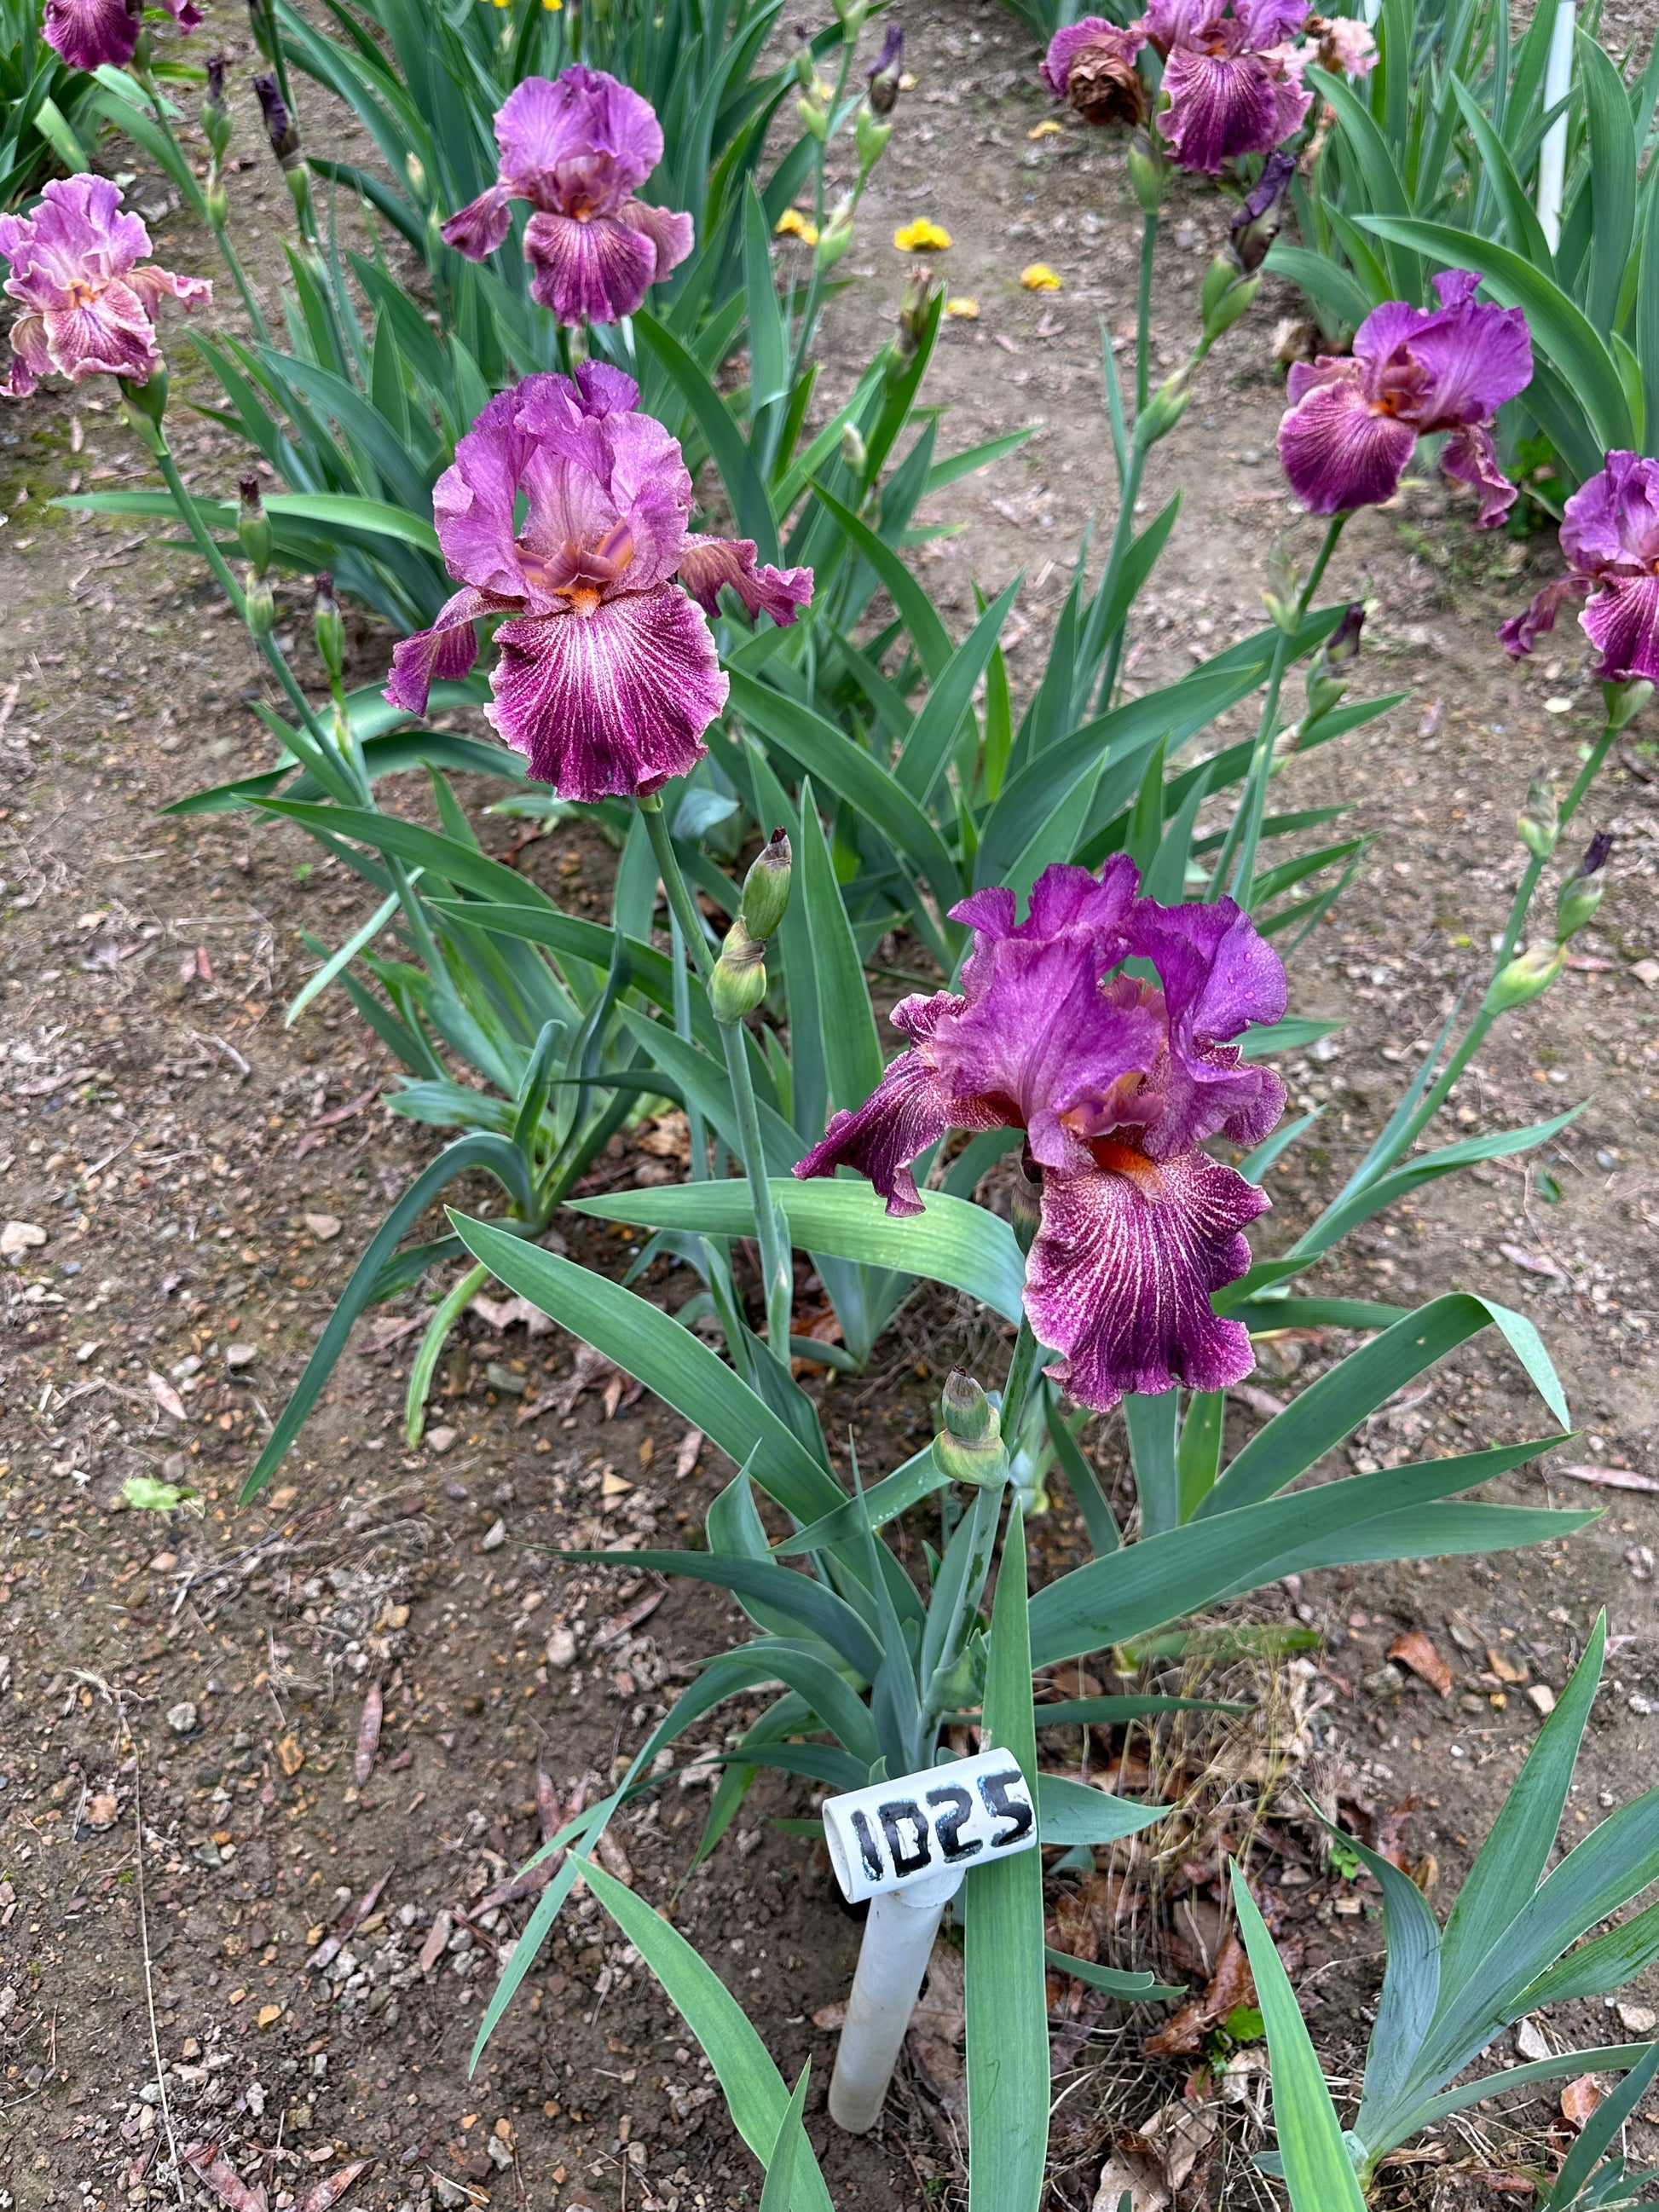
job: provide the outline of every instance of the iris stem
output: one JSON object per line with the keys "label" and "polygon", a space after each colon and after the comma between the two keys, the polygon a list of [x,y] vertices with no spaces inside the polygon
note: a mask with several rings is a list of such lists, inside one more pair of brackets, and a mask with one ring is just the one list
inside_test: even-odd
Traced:
{"label": "iris stem", "polygon": [[[675,1031],[678,1037],[689,1043],[692,1040],[690,985],[684,933],[678,917],[671,911],[672,980]],[[688,1097],[686,1107],[690,1151],[690,1172],[693,1182],[707,1180],[708,1173],[706,1128],[700,1108]]]}
{"label": "iris stem", "polygon": [[793,1289],[793,1260],[787,1225],[770,1187],[749,1061],[746,1034],[741,1022],[720,1025],[761,1255],[769,1351],[787,1372]]}
{"label": "iris stem", "polygon": [[261,345],[270,346],[271,333],[245,270],[231,243],[225,225],[210,224],[222,258],[230,273],[255,334]]}
{"label": "iris stem", "polygon": [[[1279,699],[1290,659],[1291,629],[1280,627],[1275,639],[1262,712],[1243,800],[1230,826],[1207,891],[1212,901],[1218,897],[1237,853],[1231,894],[1242,908],[1249,910],[1278,724]],[[1347,519],[1346,510],[1330,517],[1317,556],[1297,600],[1293,628],[1299,628],[1320,586]]]}
{"label": "iris stem", "polygon": [[[770,1188],[745,1037],[741,1024],[720,1024],[736,1115],[742,1163],[749,1182],[761,1255],[769,1351],[787,1371],[793,1269],[787,1224]],[[675,854],[659,792],[635,796],[680,940],[690,946],[706,988],[714,967],[708,935]]]}
{"label": "iris stem", "polygon": [[[1393,1160],[1404,1157],[1438,1111],[1499,1016],[1483,1005],[1440,1075],[1425,1096],[1395,1150]],[[1493,981],[1511,961],[1525,927],[1528,912],[1549,854],[1531,854],[1512,902],[1509,920],[1491,972]],[[1557,845],[1598,774],[1618,728],[1609,722],[1593,747],[1559,813]],[[1379,1163],[1379,1172],[1389,1164]]]}
{"label": "iris stem", "polygon": [[1150,321],[1156,246],[1159,222],[1158,211],[1152,210],[1144,213],[1139,264],[1137,311],[1136,402],[1138,414],[1146,409],[1149,394],[1150,362]]}
{"label": "iris stem", "polygon": [[1039,1345],[1028,1318],[1023,1313],[1004,1389],[1000,1417],[1002,1438],[1012,1459],[1018,1447],[1018,1441],[1030,1394],[1038,1370]]}

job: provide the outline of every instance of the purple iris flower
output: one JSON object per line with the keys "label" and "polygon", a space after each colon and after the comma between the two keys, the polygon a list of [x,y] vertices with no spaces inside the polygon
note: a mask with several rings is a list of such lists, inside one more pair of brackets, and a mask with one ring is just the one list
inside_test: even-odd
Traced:
{"label": "purple iris flower", "polygon": [[1051,40],[1038,73],[1054,98],[1066,101],[1090,124],[1103,126],[1116,124],[1136,126],[1145,122],[1149,106],[1146,83],[1136,67],[1136,58],[1147,40],[1140,25],[1121,27],[1105,19],[1092,15],[1060,29]]}
{"label": "purple iris flower", "polygon": [[1224,161],[1272,150],[1300,126],[1311,103],[1290,43],[1310,20],[1307,0],[1153,0],[1138,27],[1164,58],[1163,88],[1170,100],[1158,124],[1176,163],[1186,169],[1218,173]]}
{"label": "purple iris flower", "polygon": [[471,259],[482,260],[500,247],[508,233],[510,201],[526,199],[534,208],[525,234],[525,255],[535,270],[531,295],[565,324],[613,323],[639,309],[647,289],[685,259],[695,240],[689,214],[647,206],[633,196],[663,157],[664,135],[649,102],[606,73],[575,64],[556,80],[528,77],[514,89],[494,119],[501,159],[498,182],[443,224],[443,239]]}
{"label": "purple iris flower", "polygon": [[1327,514],[1384,501],[1394,495],[1419,435],[1449,431],[1441,465],[1446,476],[1476,487],[1480,495],[1479,528],[1499,524],[1518,495],[1498,469],[1490,428],[1499,406],[1524,390],[1532,377],[1532,351],[1524,313],[1474,301],[1479,274],[1453,270],[1434,279],[1442,307],[1426,312],[1395,301],[1376,308],[1355,334],[1352,356],[1291,365],[1288,389],[1291,403],[1278,433],[1279,449],[1289,482],[1308,509]]}
{"label": "purple iris flower", "polygon": [[[92,71],[106,64],[123,67],[133,58],[142,25],[143,0],[46,0],[41,36],[70,67]],[[192,0],[160,0],[185,33],[192,30],[204,19]]]}
{"label": "purple iris flower", "polygon": [[1512,657],[1529,653],[1539,634],[1551,630],[1565,599],[1589,593],[1579,623],[1602,654],[1597,675],[1605,681],[1659,680],[1659,462],[1618,449],[1607,454],[1606,465],[1565,502],[1559,538],[1571,573],[1540,591],[1527,611],[1502,625],[1498,636]]}
{"label": "purple iris flower", "polygon": [[[909,1042],[860,1109],[838,1114],[794,1174],[817,1177],[847,1164],[868,1177],[895,1215],[921,1211],[911,1164],[949,1129],[1024,1128],[1028,1172],[1042,1179],[1041,1221],[1027,1263],[1026,1310],[1039,1340],[1066,1356],[1055,1376],[1079,1402],[1104,1411],[1126,1393],[1226,1387],[1253,1366],[1246,1329],[1212,1313],[1211,1291],[1238,1278],[1251,1263],[1243,1227],[1269,1206],[1265,1193],[1200,1149],[1216,1133],[1253,1145],[1281,1115],[1285,1088],[1272,1070],[1242,1060],[1235,1041],[1251,1023],[1279,1020],[1287,999],[1282,963],[1231,900],[1168,907],[1139,896],[1136,868],[1120,854],[1097,878],[1079,866],[1051,866],[1036,882],[1024,923],[1010,890],[982,890],[952,910],[976,933],[957,993],[907,998],[890,1018]],[[1130,957],[1151,963],[1158,988],[1121,971]]]}
{"label": "purple iris flower", "polygon": [[46,182],[33,216],[0,215],[0,252],[12,267],[3,289],[22,306],[10,331],[14,359],[3,391],[12,397],[27,397],[44,374],[55,372],[77,381],[101,373],[146,383],[161,362],[152,317],[161,297],[168,294],[190,308],[212,298],[210,281],[176,276],[154,264],[136,266],[151,250],[148,230],[137,215],[118,212],[122,193],[112,182],[92,174]]}
{"label": "purple iris flower", "polygon": [[504,739],[528,757],[532,773],[569,799],[646,793],[689,770],[705,752],[701,736],[724,705],[728,689],[701,605],[713,610],[722,584],[732,584],[749,607],[788,624],[811,597],[811,571],[757,565],[754,544],[687,533],[693,487],[678,443],[655,419],[637,411],[638,386],[619,370],[590,361],[570,379],[537,374],[492,399],[462,440],[433,494],[436,531],[449,570],[462,586],[428,629],[397,647],[385,696],[413,714],[423,713],[432,681],[464,676],[477,658],[476,619],[496,612],[512,616],[497,631],[490,718]]}

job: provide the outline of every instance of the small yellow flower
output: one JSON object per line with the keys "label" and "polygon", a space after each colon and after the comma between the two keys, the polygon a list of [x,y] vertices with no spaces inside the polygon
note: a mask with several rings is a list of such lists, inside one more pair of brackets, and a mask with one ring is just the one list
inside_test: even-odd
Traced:
{"label": "small yellow flower", "polygon": [[1042,121],[1028,131],[1028,140],[1037,141],[1053,136],[1061,134],[1062,129],[1060,123],[1050,118]]}
{"label": "small yellow flower", "polygon": [[775,228],[775,234],[795,237],[808,246],[817,246],[819,234],[816,223],[794,207],[787,207],[779,219]]}
{"label": "small yellow flower", "polygon": [[894,232],[894,246],[902,252],[927,252],[947,249],[952,245],[951,234],[945,228],[924,216],[920,216]]}
{"label": "small yellow flower", "polygon": [[1057,291],[1062,289],[1062,280],[1057,272],[1044,263],[1030,264],[1021,271],[1019,280],[1023,287],[1032,291]]}
{"label": "small yellow flower", "polygon": [[563,3],[563,0],[542,0],[543,8],[550,12],[556,12],[562,9]]}
{"label": "small yellow flower", "polygon": [[947,298],[944,304],[944,312],[947,316],[964,319],[978,319],[980,313],[980,305],[976,299],[966,296]]}

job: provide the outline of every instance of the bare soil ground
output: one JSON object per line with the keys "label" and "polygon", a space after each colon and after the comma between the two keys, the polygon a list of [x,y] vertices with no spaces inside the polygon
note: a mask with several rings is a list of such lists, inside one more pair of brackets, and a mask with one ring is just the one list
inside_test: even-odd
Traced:
{"label": "bare soil ground", "polygon": [[[585,1375],[562,1334],[471,1316],[424,1449],[398,1427],[417,1297],[382,1310],[349,1354],[279,1487],[235,1504],[251,1456],[387,1200],[432,1148],[379,1103],[392,1070],[353,1017],[325,998],[288,1031],[281,1011],[311,966],[301,929],[337,941],[364,917],[356,883],[294,831],[235,817],[158,817],[178,795],[267,757],[251,701],[263,695],[254,658],[191,562],[161,532],[71,519],[58,492],[144,480],[143,458],[102,391],[50,391],[0,416],[0,873],[6,878],[0,1173],[7,1218],[44,1227],[7,1272],[0,1462],[0,2204],[172,2202],[168,2136],[212,2141],[276,2208],[302,2203],[330,2175],[365,2161],[349,2205],[753,2205],[757,2170],[696,2048],[592,1901],[578,1903],[477,2074],[465,2060],[496,1964],[526,1904],[483,1901],[516,1870],[539,1836],[537,1778],[596,1789],[736,1617],[709,1595],[571,1565],[554,1547],[685,1540],[730,1469],[618,1377]],[[1347,1242],[1320,1286],[1411,1301],[1460,1285],[1534,1314],[1584,1432],[1492,1494],[1607,1506],[1565,1547],[1314,1578],[1253,1609],[1313,1628],[1318,1647],[1287,1668],[1243,1661],[1182,1676],[1262,1700],[1231,1735],[1093,1748],[1190,1807],[1126,1923],[1085,1885],[1056,1903],[1072,1948],[1091,1918],[1103,1954],[1203,1984],[1214,1960],[1219,1861],[1265,1789],[1281,1932],[1328,2069],[1354,2072],[1374,2002],[1381,1926],[1280,1787],[1297,1780],[1362,1823],[1417,1800],[1403,1832],[1443,1902],[1603,1605],[1617,1638],[1568,1824],[1576,1832],[1650,1781],[1658,1709],[1656,757],[1640,725],[1586,811],[1616,833],[1601,923],[1540,1007],[1512,1018],[1445,1117],[1448,1139],[1585,1103],[1576,1122],[1524,1164],[1441,1184]],[[1410,689],[1388,720],[1293,765],[1285,787],[1298,805],[1336,803],[1373,838],[1368,866],[1293,964],[1292,1009],[1341,1021],[1331,1054],[1287,1070],[1303,1103],[1325,1110],[1277,1172],[1266,1249],[1288,1240],[1378,1126],[1416,1054],[1480,969],[1520,866],[1510,823],[1530,773],[1566,776],[1594,728],[1583,641],[1570,624],[1532,665],[1511,667],[1492,632],[1552,569],[1553,536],[1476,541],[1464,510],[1420,470],[1394,506],[1349,530],[1330,584],[1369,605],[1364,671],[1372,690]],[[928,395],[945,408],[945,449],[1030,422],[1038,434],[1020,456],[938,502],[965,527],[923,555],[933,596],[955,622],[1023,568],[1016,678],[1029,683],[1086,523],[1114,498],[1100,403],[1098,316],[1127,329],[1139,219],[1117,153],[1070,126],[1031,140],[1047,110],[1012,18],[989,4],[918,6],[906,16],[915,85],[850,258],[826,337],[826,386],[843,387],[894,311],[905,274],[893,228],[924,211],[946,222],[948,290],[975,298],[978,320],[952,321]],[[942,1962],[928,2034],[873,2138],[850,2142],[821,2106],[859,1931],[815,1850],[769,1824],[809,1808],[804,1786],[758,1788],[732,1839],[678,1895],[676,1922],[716,1961],[787,2075],[815,2066],[810,2127],[839,2204],[961,2202],[959,2017]],[[1182,520],[1136,622],[1134,678],[1151,683],[1256,624],[1266,554],[1291,527],[1305,558],[1316,530],[1281,487],[1272,435],[1282,403],[1271,334],[1296,303],[1272,286],[1206,370],[1187,422],[1158,455],[1146,513],[1184,486]],[[1158,2112],[1196,2066],[1146,2059],[1144,2021],[1056,1991],[1056,2205],[1089,2205],[1113,2135]],[[1360,1468],[1548,1431],[1516,1366],[1482,1342],[1370,1423],[1346,1455]],[[996,1356],[969,1317],[944,1299],[913,1309],[868,1376],[832,1391],[836,1433],[889,1464],[931,1427],[930,1399],[952,1358]],[[1389,2176],[1383,2201],[1449,2208],[1513,2203],[1516,2160],[1540,2157],[1555,2111],[1474,2115]],[[1224,207],[1210,191],[1178,189],[1157,301],[1162,362],[1182,354]],[[1235,2056],[1219,2135],[1200,2149],[1182,2202],[1272,2201],[1243,2152],[1261,2136],[1260,2074]],[[666,1908],[707,1804],[699,1778],[618,1825],[638,1887]],[[602,845],[556,832],[520,863],[567,903],[604,913]],[[1240,1436],[1346,1344],[1292,1340],[1231,1416]],[[121,1486],[136,1473],[189,1479],[204,1516],[167,1521],[125,1508]],[[273,279],[285,198],[262,165],[235,181]],[[214,274],[153,179],[134,187],[171,265]],[[241,455],[212,423],[187,434],[193,481],[228,489]],[[1407,1628],[1431,1639],[1451,1670],[1444,1695],[1384,1659]],[[1063,1510],[1037,1524],[1034,1576],[1077,1557],[1079,1535]],[[659,1164],[648,1127],[602,1164],[601,1181],[648,1176]],[[372,1776],[353,1780],[353,1752],[369,1686],[386,1720]],[[1626,2033],[1598,2005],[1551,2024],[1588,2042]],[[1560,1473],[1565,1465],[1623,1468],[1649,1489],[1608,1492]],[[1121,1425],[1091,1437],[1105,1474],[1125,1486]],[[592,1264],[625,1265],[629,1243],[569,1231]],[[354,625],[355,676],[376,674],[388,643]],[[368,1913],[324,1965],[317,1948],[374,1892]],[[311,143],[336,150],[323,101],[307,94]],[[1018,273],[1037,258],[1065,289],[1034,295]]]}

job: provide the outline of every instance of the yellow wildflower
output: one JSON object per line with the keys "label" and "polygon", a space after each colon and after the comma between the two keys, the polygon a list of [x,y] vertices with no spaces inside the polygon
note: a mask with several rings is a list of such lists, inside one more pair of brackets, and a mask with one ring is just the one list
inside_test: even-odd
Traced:
{"label": "yellow wildflower", "polygon": [[902,252],[938,251],[949,248],[952,243],[951,233],[926,216],[920,216],[894,232],[894,246]]}
{"label": "yellow wildflower", "polygon": [[980,314],[980,307],[977,299],[967,296],[948,297],[944,303],[944,312],[947,316],[964,319],[977,319]]}
{"label": "yellow wildflower", "polygon": [[816,224],[799,210],[789,206],[784,210],[775,228],[775,234],[793,236],[810,247],[817,244],[819,234]]}
{"label": "yellow wildflower", "polygon": [[1057,272],[1045,264],[1038,262],[1028,265],[1021,271],[1019,280],[1023,287],[1032,291],[1057,291],[1062,289],[1062,280]]}
{"label": "yellow wildflower", "polygon": [[1027,132],[1028,140],[1037,141],[1051,136],[1061,135],[1062,126],[1056,119],[1050,118],[1042,121]]}

